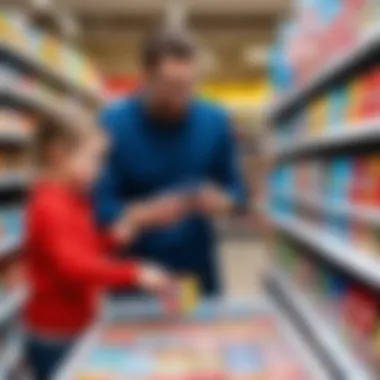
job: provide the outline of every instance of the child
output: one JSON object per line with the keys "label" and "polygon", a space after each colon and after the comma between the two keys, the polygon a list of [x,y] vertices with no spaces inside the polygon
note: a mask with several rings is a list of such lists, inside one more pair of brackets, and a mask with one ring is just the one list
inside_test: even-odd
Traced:
{"label": "child", "polygon": [[145,264],[132,261],[118,261],[106,256],[113,244],[123,243],[129,236],[128,225],[122,222],[112,228],[106,236],[99,237],[92,216],[92,210],[88,194],[101,166],[102,153],[105,149],[104,139],[100,132],[87,121],[75,119],[75,127],[72,121],[63,118],[59,120],[46,120],[38,129],[36,138],[38,159],[42,170],[41,177],[32,192],[27,214],[25,253],[26,272],[30,295],[25,308],[24,317],[27,334],[25,355],[27,364],[33,374],[34,380],[50,380],[55,370],[77,338],[92,322],[98,309],[100,292],[104,287],[138,286],[145,290],[157,293],[164,292],[170,283],[168,275],[161,269]]}

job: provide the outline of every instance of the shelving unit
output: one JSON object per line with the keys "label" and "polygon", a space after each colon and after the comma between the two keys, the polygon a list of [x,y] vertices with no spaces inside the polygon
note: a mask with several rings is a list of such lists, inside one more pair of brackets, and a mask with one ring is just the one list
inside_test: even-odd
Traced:
{"label": "shelving unit", "polygon": [[270,153],[278,159],[282,159],[291,156],[293,157],[305,153],[328,151],[336,149],[345,148],[355,144],[360,144],[380,142],[380,120],[376,119],[356,123],[346,127],[338,126],[332,128],[330,133],[307,137],[303,138],[288,145],[272,149]]}
{"label": "shelving unit", "polygon": [[[277,268],[268,275],[268,289],[282,309],[286,311],[304,336],[308,339],[336,380],[373,380],[379,378],[379,368],[372,360],[379,352],[380,348],[374,340],[374,335],[377,330],[379,310],[377,300],[380,289],[380,266],[378,236],[380,225],[380,209],[377,205],[379,148],[380,144],[380,104],[376,102],[379,77],[380,29],[375,20],[380,8],[373,2],[362,2],[362,8],[342,4],[341,9],[336,9],[331,26],[310,34],[311,44],[317,39],[316,48],[304,62],[302,56],[289,58],[298,43],[303,46],[308,42],[301,38],[306,16],[322,17],[329,9],[315,2],[313,6],[303,5],[294,23],[300,30],[291,35],[281,34],[277,53],[283,55],[284,61],[278,65],[274,84],[283,89],[293,87],[292,91],[284,92],[266,114],[270,130],[269,143],[266,150],[273,163],[269,184],[270,190],[265,213],[273,223],[275,232],[274,253]],[[339,47],[343,52],[330,59],[331,51],[323,45],[327,35],[334,36],[348,31],[345,42]],[[324,302],[332,293],[338,297],[336,315],[328,317],[317,304]],[[365,312],[377,317],[367,323],[373,328],[371,336],[366,336],[359,322]],[[351,353],[349,339],[355,340],[358,334],[361,338],[362,352]],[[347,341],[340,339],[337,330],[344,319]],[[302,275],[310,280],[310,293],[300,285]],[[358,24],[359,14],[365,7],[367,22]],[[315,65],[310,63],[311,54],[318,54]],[[366,184],[364,178],[372,178],[373,182]],[[365,177],[366,173],[371,171],[373,177]],[[354,31],[352,25],[358,26]]]}
{"label": "shelving unit", "polygon": [[25,288],[21,288],[6,296],[0,296],[0,323],[13,317],[17,313],[27,297],[27,291]]}
{"label": "shelving unit", "polygon": [[7,130],[1,131],[0,132],[0,144],[24,145],[32,143],[33,139],[33,136],[29,133],[23,131],[23,130],[15,128],[7,128]]}
{"label": "shelving unit", "polygon": [[380,28],[376,25],[364,32],[354,45],[343,54],[333,58],[331,62],[326,63],[320,71],[306,83],[301,87],[293,90],[286,94],[282,95],[280,100],[271,108],[268,111],[269,120],[274,121],[285,113],[295,108],[300,104],[307,102],[313,96],[319,92],[323,91],[329,84],[345,76],[357,67],[357,66],[375,56],[380,52]]}
{"label": "shelving unit", "polygon": [[329,370],[334,379],[347,380],[370,380],[375,378],[359,360],[346,348],[344,343],[338,337],[335,330],[326,322],[323,319],[309,301],[289,280],[280,270],[274,270],[270,275],[268,279],[268,287],[271,294],[283,307],[291,317],[297,321],[312,347],[314,347],[317,354]]}
{"label": "shelving unit", "polygon": [[303,221],[292,218],[277,218],[275,217],[271,219],[275,224],[277,228],[295,238],[314,249],[316,254],[334,264],[338,266],[345,271],[356,278],[360,279],[367,284],[380,290],[380,261],[374,258],[373,255],[363,252],[328,232],[309,225]]}
{"label": "shelving unit", "polygon": [[304,196],[297,196],[295,199],[290,196],[283,195],[279,195],[279,198],[291,203],[317,211],[318,211],[325,215],[331,215],[331,214],[344,216],[352,220],[354,220],[380,227],[380,210],[369,206],[354,206],[344,202],[329,204],[316,197]]}
{"label": "shelving unit", "polygon": [[99,91],[79,85],[68,76],[59,70],[49,66],[33,55],[16,48],[5,41],[1,41],[0,44],[0,58],[10,59],[32,71],[38,76],[46,78],[47,80],[55,83],[60,87],[64,88],[67,92],[80,97],[95,105],[99,105],[104,102],[104,98]]}
{"label": "shelving unit", "polygon": [[22,242],[21,236],[17,235],[12,236],[11,234],[10,236],[6,236],[6,237],[1,239],[0,244],[0,259],[3,259],[10,255],[14,254],[21,246],[21,242]]}

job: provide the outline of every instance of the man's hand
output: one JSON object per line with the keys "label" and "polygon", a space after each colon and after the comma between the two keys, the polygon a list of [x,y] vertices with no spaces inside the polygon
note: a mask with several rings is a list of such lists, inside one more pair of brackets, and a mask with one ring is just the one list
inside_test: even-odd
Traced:
{"label": "man's hand", "polygon": [[149,201],[141,202],[130,207],[127,212],[127,221],[132,224],[134,231],[138,231],[153,227],[161,227],[173,224],[181,220],[189,210],[188,203],[184,197],[180,195],[167,195]]}
{"label": "man's hand", "polygon": [[199,212],[209,215],[214,215],[223,214],[227,213],[231,211],[233,207],[233,202],[231,198],[225,193],[213,185],[209,184],[205,186],[195,195],[194,200],[195,209]]}

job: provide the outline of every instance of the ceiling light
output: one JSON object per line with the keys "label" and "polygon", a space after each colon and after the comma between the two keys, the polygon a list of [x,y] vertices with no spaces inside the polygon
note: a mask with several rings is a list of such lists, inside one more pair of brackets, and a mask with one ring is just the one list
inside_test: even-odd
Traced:
{"label": "ceiling light", "polygon": [[51,8],[52,3],[51,0],[30,0],[31,3],[33,7],[39,10],[45,10],[49,8]]}

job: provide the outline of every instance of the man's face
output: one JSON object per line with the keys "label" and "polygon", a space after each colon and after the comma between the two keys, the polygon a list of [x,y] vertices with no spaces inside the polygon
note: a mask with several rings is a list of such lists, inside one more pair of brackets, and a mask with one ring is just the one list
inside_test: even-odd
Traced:
{"label": "man's face", "polygon": [[147,87],[150,99],[154,112],[165,118],[172,119],[181,115],[186,108],[192,96],[198,73],[195,60],[193,59],[168,58],[163,59],[156,67],[152,68],[146,72]]}

